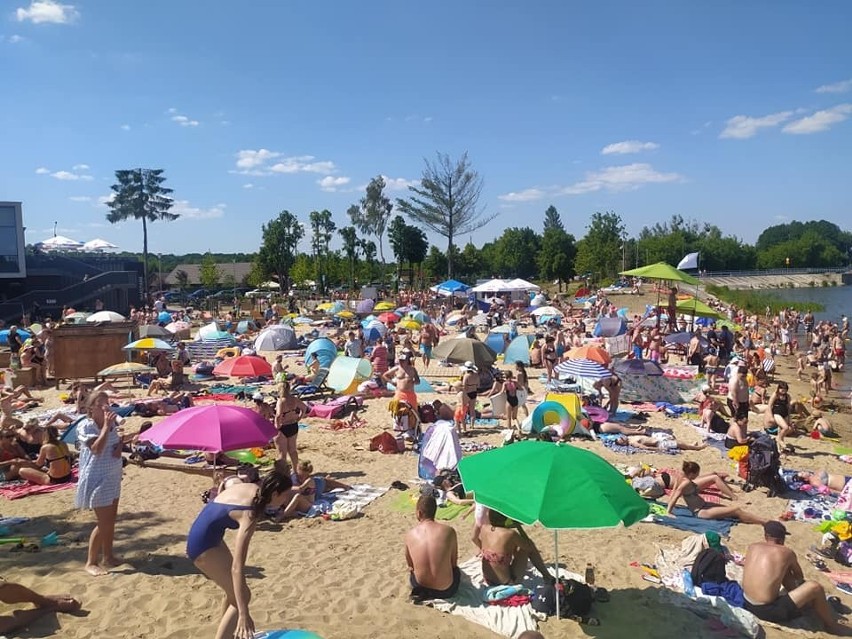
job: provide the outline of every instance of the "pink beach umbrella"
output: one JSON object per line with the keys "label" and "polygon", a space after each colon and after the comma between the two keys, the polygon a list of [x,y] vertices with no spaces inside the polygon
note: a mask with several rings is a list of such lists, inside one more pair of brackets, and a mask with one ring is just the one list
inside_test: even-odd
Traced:
{"label": "pink beach umbrella", "polygon": [[152,427],[144,433],[144,439],[168,449],[186,449],[213,452],[231,451],[254,447],[262,447],[269,443],[278,432],[273,424],[251,409],[230,405],[214,405],[187,408],[166,418]]}

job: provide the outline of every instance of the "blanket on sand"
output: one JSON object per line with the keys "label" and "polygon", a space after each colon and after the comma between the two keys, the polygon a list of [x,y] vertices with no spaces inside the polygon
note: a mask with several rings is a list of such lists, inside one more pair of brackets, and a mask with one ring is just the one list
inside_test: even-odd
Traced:
{"label": "blanket on sand", "polygon": [[[442,612],[460,616],[469,621],[485,627],[495,633],[505,637],[516,638],[526,630],[535,631],[542,616],[533,610],[530,604],[514,607],[490,606],[484,602],[484,594],[487,589],[482,576],[481,561],[478,557],[474,557],[459,565],[462,575],[459,590],[453,598],[448,600],[432,600],[422,603]],[[523,585],[533,591],[542,581],[536,572],[531,570],[525,577]]]}
{"label": "blanket on sand", "polygon": [[376,487],[366,484],[354,484],[348,491],[335,490],[324,493],[317,498],[310,510],[302,515],[306,517],[316,517],[330,512],[336,503],[356,506],[360,512],[373,501],[387,492],[388,487]]}
{"label": "blanket on sand", "polygon": [[13,500],[32,495],[51,493],[71,488],[76,486],[78,475],[77,467],[72,470],[72,480],[62,484],[51,484],[45,485],[33,484],[24,480],[17,480],[0,483],[0,495],[10,500]]}
{"label": "blanket on sand", "polygon": [[666,506],[653,501],[651,505],[651,514],[641,521],[645,522],[654,523],[693,533],[704,533],[710,531],[716,532],[723,537],[729,537],[732,526],[737,522],[733,520],[722,520],[702,519],[692,514],[686,507],[676,506],[673,512],[674,518],[665,515]]}
{"label": "blanket on sand", "polygon": [[[397,496],[391,503],[391,508],[395,511],[402,513],[414,513],[417,501],[420,495],[418,491],[409,491],[400,492]],[[445,521],[453,520],[461,514],[468,510],[470,506],[445,502],[439,505],[435,519]]]}

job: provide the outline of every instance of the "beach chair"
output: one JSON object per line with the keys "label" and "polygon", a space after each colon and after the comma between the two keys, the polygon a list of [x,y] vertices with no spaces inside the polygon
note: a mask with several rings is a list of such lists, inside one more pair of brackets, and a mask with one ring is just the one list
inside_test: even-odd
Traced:
{"label": "beach chair", "polygon": [[308,383],[296,386],[291,390],[292,394],[300,398],[307,396],[323,395],[326,393],[333,393],[332,389],[328,387],[326,383],[329,373],[329,369],[325,368],[319,368],[313,378]]}

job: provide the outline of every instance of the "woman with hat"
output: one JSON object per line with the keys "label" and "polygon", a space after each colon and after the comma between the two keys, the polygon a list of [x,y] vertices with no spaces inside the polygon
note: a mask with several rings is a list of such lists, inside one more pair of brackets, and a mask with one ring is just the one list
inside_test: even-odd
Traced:
{"label": "woman with hat", "polygon": [[472,426],[475,423],[476,413],[476,401],[480,378],[478,369],[472,361],[466,361],[462,367],[463,371],[462,380],[462,389],[467,398],[468,415]]}
{"label": "woman with hat", "polygon": [[395,387],[394,399],[407,402],[412,408],[417,409],[418,403],[415,386],[420,383],[419,375],[413,364],[414,353],[412,349],[404,348],[400,353],[398,359],[398,364],[387,371],[382,377],[383,381],[393,383]]}

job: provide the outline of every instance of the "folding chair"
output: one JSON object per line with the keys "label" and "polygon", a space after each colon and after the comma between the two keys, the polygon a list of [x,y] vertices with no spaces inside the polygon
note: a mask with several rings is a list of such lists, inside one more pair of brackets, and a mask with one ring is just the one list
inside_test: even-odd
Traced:
{"label": "folding chair", "polygon": [[305,384],[299,385],[295,387],[291,390],[292,394],[300,398],[307,396],[323,395],[326,393],[333,393],[332,389],[327,386],[326,383],[329,373],[329,369],[325,368],[319,368],[311,381]]}

